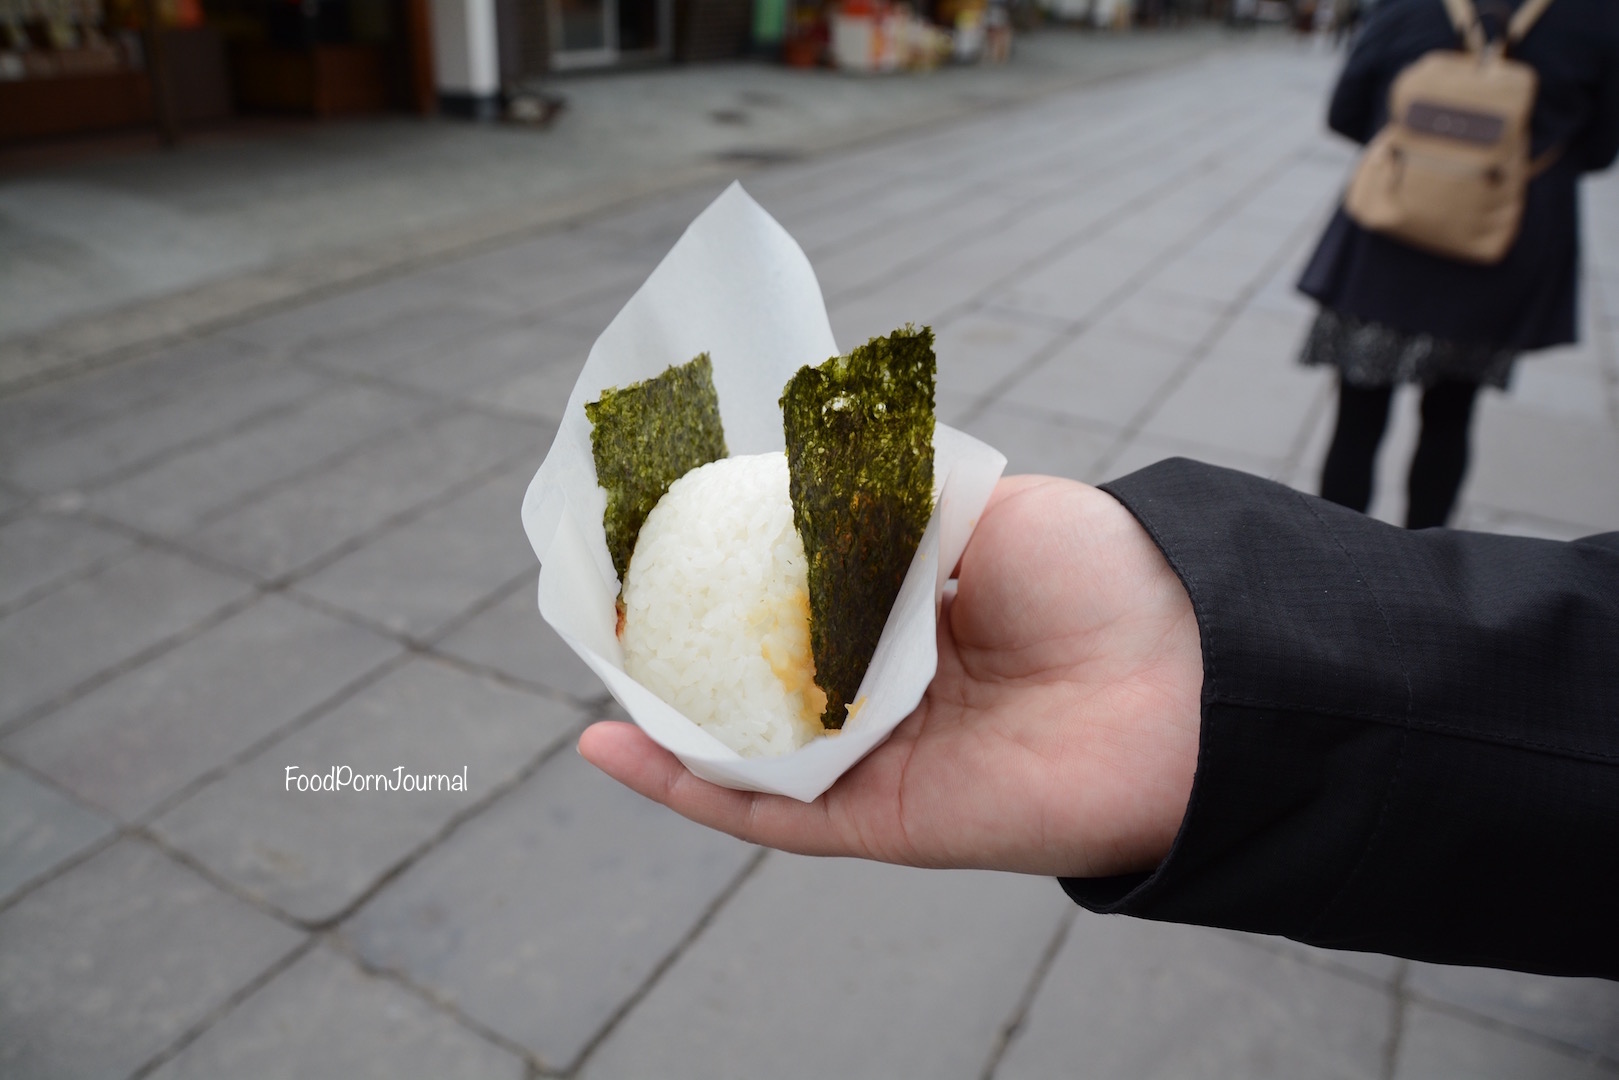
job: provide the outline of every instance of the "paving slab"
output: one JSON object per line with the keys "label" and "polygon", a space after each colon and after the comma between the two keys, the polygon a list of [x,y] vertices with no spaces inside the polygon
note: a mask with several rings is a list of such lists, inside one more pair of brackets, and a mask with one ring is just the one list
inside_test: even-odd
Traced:
{"label": "paving slab", "polygon": [[1041,364],[1009,385],[999,400],[1004,404],[1120,428],[1131,426],[1160,395],[1189,360],[1186,348],[1127,332],[1099,326],[1063,346]]}
{"label": "paving slab", "polygon": [[1301,1076],[1380,1077],[1394,1010],[1388,992],[1280,953],[1248,945],[1213,930],[1094,915],[1080,912],[1021,1030],[1014,1037],[995,1074],[996,1080],[1072,1075],[1076,1068],[1097,1080],[1141,1080],[1179,1076],[1297,1077]]}
{"label": "paving slab", "polygon": [[[305,922],[325,921],[342,912],[389,871],[431,841],[453,819],[519,774],[524,767],[577,729],[580,713],[565,703],[509,688],[428,659],[415,659],[402,666],[313,723],[272,746],[155,820],[153,831],[250,893]],[[344,765],[360,775],[433,774],[466,774],[466,791],[288,790],[287,769],[323,775]]]}
{"label": "paving slab", "polygon": [[1001,451],[1008,458],[1007,473],[1040,473],[1079,479],[1089,476],[1116,438],[1116,433],[1106,428],[1051,414],[1041,414],[1020,406],[994,405],[979,411],[963,425],[963,430]]}
{"label": "paving slab", "polygon": [[245,502],[275,484],[298,475],[364,443],[410,427],[433,405],[427,399],[373,386],[342,386],[250,429],[165,459],[162,463],[94,492],[87,501],[94,510],[153,533],[177,536],[193,530],[213,516]]}
{"label": "paving slab", "polygon": [[181,343],[134,363],[121,364],[63,379],[0,399],[0,457],[8,456],[22,448],[93,423],[105,423],[126,412],[147,406],[160,399],[220,378],[231,379],[235,368],[257,353],[238,342],[210,336]]}
{"label": "paving slab", "polygon": [[[576,335],[592,342],[602,333],[644,281],[643,276],[631,286],[593,294],[567,306],[562,310],[546,318],[558,332]],[[660,256],[668,251],[666,247],[660,250]]]}
{"label": "paving slab", "polygon": [[1062,332],[1049,324],[990,311],[975,311],[949,321],[936,331],[936,351],[938,367],[938,389],[944,393],[976,398],[1009,380],[1033,359],[1053,348],[1062,339]]}
{"label": "paving slab", "polygon": [[684,937],[752,856],[747,845],[695,825],[613,783],[570,751],[557,755],[513,792],[396,880],[343,925],[342,932],[367,964],[399,972],[471,1018],[530,1050],[550,1069],[566,1068]]}
{"label": "paving slab", "polygon": [[435,642],[435,649],[499,671],[524,682],[538,684],[583,702],[597,701],[608,693],[601,681],[539,614],[537,603],[537,573],[524,578],[504,598]]}
{"label": "paving slab", "polygon": [[0,725],[44,705],[108,669],[192,627],[252,592],[252,585],[166,552],[143,549],[69,582],[0,619],[0,650],[6,657],[7,676],[0,682]]}
{"label": "paving slab", "polygon": [[427,503],[453,486],[545,444],[544,431],[525,423],[463,412],[368,447],[327,469],[279,488],[262,499],[219,518],[184,540],[199,550],[270,579],[303,569],[395,518]]}
{"label": "paving slab", "polygon": [[298,1080],[320,1076],[373,1080],[465,1078],[522,1080],[527,1070],[521,1058],[477,1035],[417,995],[384,978],[362,973],[351,961],[325,947],[314,948],[254,993],[151,1075],[154,1080],[213,1080],[220,1077]]}
{"label": "paving slab", "polygon": [[[1259,456],[1241,451],[1184,440],[1145,435],[1138,435],[1129,440],[1116,454],[1107,458],[1091,479],[1096,482],[1119,477],[1171,457],[1188,457],[1205,463],[1233,469],[1288,483],[1294,474],[1292,464],[1284,458]],[[1315,473],[1308,473],[1305,488],[1314,491]]]}
{"label": "paving slab", "polygon": [[304,935],[221,891],[147,844],[123,840],[27,895],[0,916],[0,1073],[18,1080],[52,1077],[125,1077],[298,946]]}
{"label": "paving slab", "polygon": [[271,595],[146,664],[124,673],[1,742],[0,746],[84,799],[128,821],[138,820],[189,785],[276,732],[399,653],[400,646],[372,632]]}
{"label": "paving slab", "polygon": [[1143,339],[1178,350],[1186,350],[1203,342],[1225,311],[1225,306],[1150,287],[1143,287],[1132,292],[1126,299],[1102,312],[1092,325],[1091,333],[1100,334],[1119,333],[1123,336]]}
{"label": "paving slab", "polygon": [[1619,469],[1597,467],[1595,463],[1619,461],[1619,429],[1612,424],[1581,422],[1569,417],[1547,416],[1531,410],[1512,408],[1510,399],[1488,392],[1478,406],[1473,435],[1473,455],[1466,490],[1469,498],[1488,505],[1588,527],[1587,533],[1619,528]]}
{"label": "paving slab", "polygon": [[62,579],[104,560],[130,550],[132,542],[129,538],[79,518],[64,515],[36,514],[13,520],[0,528],[0,609],[8,608],[29,597],[37,595]]}
{"label": "paving slab", "polygon": [[996,306],[1023,313],[1078,322],[1096,317],[1128,294],[1127,283],[1151,265],[1158,255],[1151,248],[1127,238],[1107,237],[1094,239],[985,293],[985,298]]}
{"label": "paving slab", "polygon": [[1407,1005],[1393,1075],[1394,1080],[1425,1080],[1437,1077],[1465,1077],[1469,1080],[1588,1080],[1619,1075],[1619,1067],[1608,1067],[1587,1055],[1573,1054],[1539,1041],[1515,1035],[1509,1031],[1468,1020],[1418,1004]]}
{"label": "paving slab", "polygon": [[296,352],[301,359],[346,372],[388,376],[459,349],[460,344],[478,334],[499,317],[495,312],[469,302],[428,301],[351,331],[317,339]]}
{"label": "paving slab", "polygon": [[547,333],[549,359],[529,366],[520,374],[505,382],[487,384],[471,394],[469,400],[483,406],[555,423],[562,419],[568,399],[599,331],[563,329],[551,329]]}
{"label": "paving slab", "polygon": [[[362,338],[383,328],[390,321],[421,307],[442,304],[446,299],[446,280],[432,273],[418,273],[391,278],[378,282],[309,299],[268,315],[239,322],[220,331],[217,336],[223,340],[251,345],[266,353],[280,357],[293,356],[350,338]],[[463,298],[474,302],[476,295]]]}
{"label": "paving slab", "polygon": [[418,388],[461,397],[476,396],[480,390],[507,384],[533,373],[570,365],[581,366],[595,337],[553,319],[515,321],[490,319],[438,347],[425,349],[389,369],[387,377]]}
{"label": "paving slab", "polygon": [[19,511],[31,503],[31,497],[18,490],[8,486],[0,485],[0,517],[11,518]]}
{"label": "paving slab", "polygon": [[1510,971],[1413,963],[1407,975],[1407,988],[1413,997],[1431,1004],[1446,1005],[1601,1056],[1619,1067],[1619,984],[1609,980],[1558,978]]}
{"label": "paving slab", "polygon": [[532,463],[524,462],[334,562],[297,585],[297,591],[362,616],[394,632],[424,641],[534,564],[534,555],[521,526],[520,509],[525,491],[540,460],[537,454]]}
{"label": "paving slab", "polygon": [[1248,363],[1237,364],[1208,359],[1196,365],[1148,415],[1141,429],[1146,435],[1178,439],[1258,457],[1281,458],[1290,456],[1304,435],[1303,425],[1323,384],[1324,373],[1300,368],[1281,358],[1266,366],[1273,369],[1257,378]]}
{"label": "paving slab", "polygon": [[577,305],[616,296],[627,299],[658,264],[669,245],[635,244],[607,234],[602,228],[581,225],[462,262],[439,267],[421,277],[439,285],[446,296],[476,295],[478,306],[528,320],[545,319],[565,314]]}
{"label": "paving slab", "polygon": [[865,232],[856,242],[838,245],[837,249],[816,254],[812,261],[829,302],[847,298],[916,271],[947,251],[956,250],[988,226],[1011,219],[1015,205],[1008,200],[976,198],[961,201],[944,215],[912,215]]}
{"label": "paving slab", "polygon": [[140,408],[122,413],[106,421],[76,428],[58,437],[40,440],[12,450],[3,465],[5,473],[26,488],[43,491],[80,487],[153,461],[170,452],[241,427],[259,417],[305,400],[330,384],[329,379],[258,357],[243,346],[240,357],[221,357],[207,373],[175,388],[173,393]]}
{"label": "paving slab", "polygon": [[9,898],[13,893],[112,832],[116,823],[53,789],[6,762],[0,760],[0,903]]}
{"label": "paving slab", "polygon": [[1237,931],[1224,931],[1228,936],[1247,945],[1296,957],[1315,965],[1362,977],[1392,990],[1402,969],[1408,963],[1399,958],[1382,954],[1320,948],[1284,938]]}
{"label": "paving slab", "polygon": [[774,854],[593,1055],[580,1075],[595,1080],[652,1076],[674,1078],[955,1077],[977,1079],[992,1056],[1001,1028],[1012,1017],[1034,969],[1072,905],[1048,879],[986,873],[925,871],[842,859],[816,859]]}

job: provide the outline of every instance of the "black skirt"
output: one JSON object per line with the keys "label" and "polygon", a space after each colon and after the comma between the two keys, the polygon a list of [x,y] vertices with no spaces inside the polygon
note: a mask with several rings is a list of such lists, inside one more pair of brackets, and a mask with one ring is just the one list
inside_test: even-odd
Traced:
{"label": "black skirt", "polygon": [[1323,306],[1312,325],[1301,352],[1300,363],[1311,366],[1322,365],[1336,367],[1347,384],[1363,389],[1413,383],[1425,386],[1444,381],[1468,382],[1505,389],[1520,351],[1512,347],[1452,342],[1424,333],[1412,333],[1340,313]]}

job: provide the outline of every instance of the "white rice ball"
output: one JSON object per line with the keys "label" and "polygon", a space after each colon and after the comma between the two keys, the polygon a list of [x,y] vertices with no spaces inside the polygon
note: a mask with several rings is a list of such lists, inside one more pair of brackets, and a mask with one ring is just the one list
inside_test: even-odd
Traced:
{"label": "white rice ball", "polygon": [[642,525],[623,588],[624,619],[621,636],[626,672],[743,756],[774,756],[802,746],[821,734],[825,694],[813,682],[806,556],[793,521],[785,453],[724,458],[690,471],[671,486]]}

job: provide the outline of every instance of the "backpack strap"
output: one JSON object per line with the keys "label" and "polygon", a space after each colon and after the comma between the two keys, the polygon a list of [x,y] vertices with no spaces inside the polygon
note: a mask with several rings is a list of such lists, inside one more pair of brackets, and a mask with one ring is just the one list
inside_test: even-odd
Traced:
{"label": "backpack strap", "polygon": [[[1480,53],[1485,49],[1486,41],[1481,22],[1473,5],[1469,0],[1442,0],[1453,25],[1462,38],[1467,50],[1472,53]],[[1542,8],[1551,0],[1530,0],[1524,7],[1535,6]]]}
{"label": "backpack strap", "polygon": [[1505,32],[1505,38],[1508,44],[1514,44],[1523,39],[1541,15],[1553,0],[1527,0],[1516,11],[1508,22]]}

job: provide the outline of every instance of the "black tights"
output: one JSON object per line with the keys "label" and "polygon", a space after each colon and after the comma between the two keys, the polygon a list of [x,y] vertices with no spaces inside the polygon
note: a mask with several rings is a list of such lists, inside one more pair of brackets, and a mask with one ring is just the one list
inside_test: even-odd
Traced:
{"label": "black tights", "polygon": [[[1468,464],[1470,420],[1479,384],[1444,380],[1426,388],[1421,401],[1421,435],[1409,472],[1407,528],[1422,528],[1444,525],[1450,517]],[[1370,503],[1376,452],[1386,429],[1393,387],[1359,388],[1340,380],[1336,431],[1321,476],[1321,496],[1331,501],[1364,513]]]}

